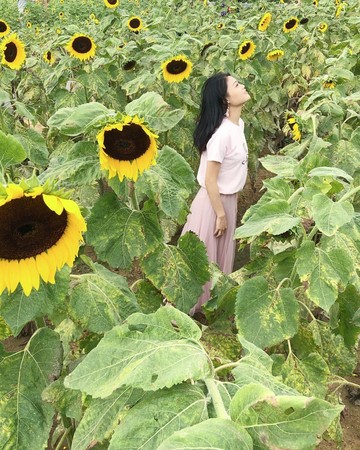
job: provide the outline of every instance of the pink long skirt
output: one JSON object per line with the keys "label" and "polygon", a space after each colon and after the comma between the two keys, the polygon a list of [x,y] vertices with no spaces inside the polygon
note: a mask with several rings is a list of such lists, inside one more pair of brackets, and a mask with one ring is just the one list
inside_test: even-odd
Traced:
{"label": "pink long skirt", "polygon": [[[222,236],[217,238],[214,235],[216,223],[216,215],[213,209],[206,189],[201,187],[192,203],[188,217],[181,234],[182,235],[188,231],[194,231],[205,244],[209,261],[216,263],[223,272],[227,274],[232,273],[235,254],[235,245],[234,234],[236,226],[237,210],[237,193],[228,195],[220,194],[221,199],[225,212],[227,220],[227,230]],[[190,311],[190,316],[201,310],[201,306],[210,299],[211,280],[203,286],[203,293],[199,298],[197,303]]]}

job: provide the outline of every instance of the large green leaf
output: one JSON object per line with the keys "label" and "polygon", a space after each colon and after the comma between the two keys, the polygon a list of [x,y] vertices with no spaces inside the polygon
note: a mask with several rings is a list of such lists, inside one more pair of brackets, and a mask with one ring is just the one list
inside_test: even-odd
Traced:
{"label": "large green leaf", "polygon": [[156,207],[152,201],[146,202],[142,210],[132,210],[126,204],[122,202],[112,193],[107,193],[95,203],[88,221],[87,242],[94,247],[99,258],[107,262],[113,267],[129,268],[134,257],[143,257],[162,241],[162,231],[159,224]]}
{"label": "large green leaf", "polygon": [[359,165],[360,149],[358,145],[354,142],[344,140],[340,140],[337,144],[332,146],[328,152],[332,162],[335,166],[347,172],[351,176],[353,176]]}
{"label": "large green leaf", "polygon": [[23,146],[27,154],[27,157],[35,164],[44,167],[48,164],[48,151],[44,137],[39,133],[35,130],[30,128],[26,130],[23,134],[18,134],[14,135]]}
{"label": "large green leaf", "polygon": [[338,306],[336,309],[337,322],[337,326],[334,331],[342,335],[344,339],[344,341],[348,348],[353,348],[358,341],[360,330],[360,324],[356,322],[355,314],[360,309],[360,292],[352,285],[348,285],[344,292],[340,292],[337,300]]}
{"label": "large green leaf", "polygon": [[16,138],[11,135],[7,135],[0,130],[0,168],[5,169],[11,165],[21,163],[26,157],[26,152],[22,145]]}
{"label": "large green leaf", "polygon": [[326,177],[331,176],[335,178],[342,178],[349,182],[353,181],[353,178],[347,173],[343,170],[336,167],[317,167],[313,169],[308,173],[309,178],[310,177],[318,176],[322,176]]}
{"label": "large green leaf", "polygon": [[323,400],[310,397],[296,396],[277,396],[269,390],[260,385],[250,384],[239,389],[232,400],[230,411],[232,419],[245,428],[253,438],[255,447],[259,449],[267,449],[271,448],[300,450],[305,449],[315,448],[319,436],[328,428],[330,424],[342,411],[343,406],[335,406]]}
{"label": "large green leaf", "polygon": [[81,275],[72,289],[70,299],[70,314],[83,328],[96,333],[102,333],[110,330],[113,326],[121,324],[130,314],[140,311],[135,296],[129,288],[125,278],[110,271],[98,264],[93,264],[92,267],[95,273]]}
{"label": "large green leaf", "polygon": [[57,128],[62,133],[68,136],[76,136],[85,132],[89,127],[106,118],[111,112],[111,111],[101,104],[96,102],[86,103],[77,107],[71,108],[60,108],[54,115],[50,117],[47,123],[49,127]]}
{"label": "large green leaf", "polygon": [[128,408],[133,406],[143,394],[141,390],[135,390],[130,387],[117,389],[112,395],[104,399],[92,399],[89,406],[86,410],[82,419],[76,428],[72,443],[71,450],[87,450],[89,446],[95,442],[100,442],[106,439],[109,439],[114,430],[118,425],[119,421],[123,418],[126,413]]}
{"label": "large green leaf", "polygon": [[160,209],[168,216],[175,219],[182,218],[188,209],[186,201],[191,192],[194,182],[194,177],[192,169],[182,156],[173,149],[165,145],[160,152],[157,160],[157,164],[144,172],[135,185],[137,192],[146,194],[149,198],[159,202]]}
{"label": "large green leaf", "polygon": [[110,443],[109,450],[124,450],[137,449],[150,450],[157,449],[161,443],[175,432],[184,428],[194,425],[207,419],[207,400],[203,393],[198,387],[187,384],[183,384],[178,386],[148,394],[145,398],[135,405],[123,419],[113,435]]}
{"label": "large green leaf", "polygon": [[298,164],[298,160],[289,156],[271,155],[266,156],[259,159],[259,160],[264,167],[269,171],[283,177],[288,178],[294,178],[294,170]]}
{"label": "large green leaf", "polygon": [[132,116],[137,115],[142,118],[144,118],[151,128],[158,132],[163,132],[172,128],[184,117],[185,111],[184,109],[172,109],[170,105],[164,101],[160,94],[153,92],[147,92],[139,98],[127,104],[125,109],[126,113]]}
{"label": "large green leaf", "polygon": [[71,390],[64,387],[63,382],[63,377],[59,378],[47,386],[42,393],[42,400],[52,404],[55,410],[59,412],[63,415],[67,417],[72,418],[78,421],[81,419],[83,406],[82,401],[82,395],[80,391]]}
{"label": "large green leaf", "polygon": [[315,223],[319,230],[324,234],[328,236],[333,236],[341,226],[351,221],[354,214],[354,209],[351,203],[346,201],[344,202],[334,202],[324,194],[316,194],[312,200],[312,212]]}
{"label": "large green leaf", "polygon": [[0,448],[4,450],[31,450],[45,448],[53,422],[54,410],[52,406],[43,402],[41,398],[42,391],[53,379],[58,377],[61,369],[61,343],[57,333],[47,328],[40,328],[30,339],[23,351],[16,353],[10,354],[0,359],[0,407]]}
{"label": "large green leaf", "polygon": [[291,288],[282,288],[278,289],[270,288],[265,278],[258,276],[244,282],[238,291],[235,309],[236,324],[240,334],[244,336],[246,340],[251,342],[261,348],[270,347],[292,337],[297,331],[298,318],[299,314],[297,301]]}
{"label": "large green leaf", "polygon": [[151,253],[143,259],[141,265],[147,277],[166,297],[170,301],[176,304],[176,307],[180,310],[187,313],[194,305],[202,292],[202,287],[209,278],[208,264],[208,260],[205,246],[194,233],[189,232],[180,238],[177,247],[164,244],[159,246]]}
{"label": "large green leaf", "polygon": [[240,450],[253,450],[253,445],[252,438],[245,430],[240,428],[231,421],[217,418],[212,418],[195,425],[191,426],[178,431],[173,434],[160,445],[156,450],[172,450],[197,449],[232,450],[236,449]]}
{"label": "large green leaf", "polygon": [[301,219],[297,217],[293,217],[290,213],[290,206],[286,200],[272,200],[262,205],[247,219],[243,225],[236,229],[235,234],[235,239],[240,239],[258,235],[264,232],[275,235],[281,234],[296,226],[300,221]]}
{"label": "large green leaf", "polygon": [[315,304],[328,311],[338,296],[338,287],[340,283],[345,286],[348,282],[354,269],[352,260],[345,250],[339,249],[334,249],[326,252],[319,247],[315,247],[315,242],[306,240],[297,251],[297,256],[296,269],[301,281],[308,283],[307,295]]}
{"label": "large green leaf", "polygon": [[207,376],[211,373],[208,357],[199,343],[201,332],[195,323],[186,315],[172,307],[168,306],[160,309],[154,313],[147,315],[136,313],[129,317],[123,325],[114,327],[86,357],[65,380],[65,386],[75,389],[79,389],[95,397],[105,397],[111,394],[114,390],[123,385],[137,387],[146,390],[155,390],[174,385],[188,379],[199,379]]}

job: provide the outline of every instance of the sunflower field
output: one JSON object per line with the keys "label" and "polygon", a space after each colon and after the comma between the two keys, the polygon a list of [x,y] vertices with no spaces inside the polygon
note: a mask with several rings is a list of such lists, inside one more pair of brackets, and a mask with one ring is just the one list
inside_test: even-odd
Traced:
{"label": "sunflower field", "polygon": [[[360,324],[360,81],[360,20],[357,0],[208,1],[204,0],[65,0],[29,1],[0,0],[0,342],[0,448],[5,450],[118,449],[314,449],[324,440],[342,448],[340,416],[343,408],[339,391],[356,367]],[[192,232],[178,237],[196,189],[195,176],[199,160],[191,139],[199,109],[201,85],[215,72],[228,72],[243,82],[251,96],[243,115],[249,152],[250,184],[255,181],[260,166],[272,174],[263,181],[262,197],[247,209],[235,234],[239,249],[247,248],[250,261],[228,276],[208,261],[204,244]],[[187,315],[208,280],[212,280],[212,298],[204,307],[206,326]],[[33,332],[23,348],[12,351],[5,346],[9,338],[17,338],[30,322]]]}

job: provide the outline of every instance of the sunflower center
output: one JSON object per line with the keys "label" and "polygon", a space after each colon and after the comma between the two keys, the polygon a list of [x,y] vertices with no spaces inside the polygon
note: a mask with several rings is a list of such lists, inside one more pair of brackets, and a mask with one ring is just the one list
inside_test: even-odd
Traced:
{"label": "sunflower center", "polygon": [[10,43],[6,44],[5,51],[4,50],[5,60],[10,63],[14,61],[16,59],[17,53],[17,47],[15,43],[13,42],[8,42]]}
{"label": "sunflower center", "polygon": [[244,54],[248,52],[250,48],[250,44],[251,45],[249,42],[247,43],[243,46],[242,46],[241,50],[241,54]]}
{"label": "sunflower center", "polygon": [[127,61],[123,66],[123,69],[127,71],[128,71],[135,67],[136,63],[137,62],[133,60],[129,60],[131,61]]}
{"label": "sunflower center", "polygon": [[285,25],[285,27],[288,29],[292,29],[296,24],[296,20],[294,19],[292,19],[288,21]]}
{"label": "sunflower center", "polygon": [[137,124],[130,124],[124,126],[122,130],[114,129],[105,131],[104,138],[104,150],[106,154],[113,158],[118,160],[131,161],[140,157],[147,151],[150,146],[150,139],[141,126]]}
{"label": "sunflower center", "polygon": [[67,226],[67,213],[63,209],[62,215],[58,215],[47,207],[43,200],[42,195],[35,198],[24,197],[13,200],[0,207],[0,259],[17,260],[33,257],[45,251],[55,245],[62,236]]}
{"label": "sunflower center", "polygon": [[173,60],[169,62],[166,67],[167,68],[167,72],[174,75],[179,74],[185,71],[187,67],[187,63],[185,61],[181,60]]}
{"label": "sunflower center", "polygon": [[1,21],[0,22],[0,32],[2,33],[6,31],[7,29],[7,27],[5,23]]}
{"label": "sunflower center", "polygon": [[78,53],[82,53],[84,54],[90,51],[92,47],[92,44],[91,39],[85,36],[79,36],[81,37],[76,37],[73,42],[72,45],[73,50],[77,52]]}
{"label": "sunflower center", "polygon": [[131,27],[132,28],[136,29],[137,28],[140,26],[140,20],[137,18],[133,18],[129,23]]}
{"label": "sunflower center", "polygon": [[116,4],[117,0],[107,0],[109,4],[114,5]]}
{"label": "sunflower center", "polygon": [[46,58],[49,62],[51,59],[51,52],[49,51],[48,50],[46,54]]}

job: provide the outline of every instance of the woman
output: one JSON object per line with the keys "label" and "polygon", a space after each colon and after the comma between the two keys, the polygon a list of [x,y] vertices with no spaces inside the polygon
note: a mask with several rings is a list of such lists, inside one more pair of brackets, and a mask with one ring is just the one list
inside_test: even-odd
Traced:
{"label": "woman", "polygon": [[[201,155],[197,178],[200,188],[191,206],[189,215],[182,232],[193,231],[205,243],[209,260],[217,264],[224,273],[232,273],[235,251],[235,242],[233,237],[236,226],[237,206],[237,193],[242,190],[246,182],[248,153],[244,132],[244,123],[240,117],[243,106],[250,98],[244,86],[228,73],[218,73],[206,80],[202,89],[201,107],[200,114],[194,133],[194,143]],[[201,305],[208,301],[210,297],[211,281],[203,286],[203,293],[196,304],[189,313],[193,315],[201,310]]]}

